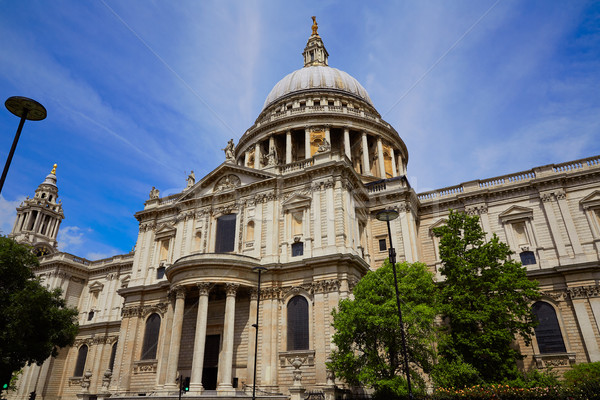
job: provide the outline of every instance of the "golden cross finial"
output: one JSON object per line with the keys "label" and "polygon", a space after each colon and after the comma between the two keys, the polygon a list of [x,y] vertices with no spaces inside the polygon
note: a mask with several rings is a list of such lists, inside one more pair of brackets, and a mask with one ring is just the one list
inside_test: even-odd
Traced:
{"label": "golden cross finial", "polygon": [[317,31],[318,29],[318,25],[316,21],[316,16],[312,16],[313,23],[312,28],[312,34],[314,35],[318,35]]}
{"label": "golden cross finial", "polygon": [[55,174],[56,172],[57,165],[56,162],[53,166],[53,170],[52,168],[51,174]]}

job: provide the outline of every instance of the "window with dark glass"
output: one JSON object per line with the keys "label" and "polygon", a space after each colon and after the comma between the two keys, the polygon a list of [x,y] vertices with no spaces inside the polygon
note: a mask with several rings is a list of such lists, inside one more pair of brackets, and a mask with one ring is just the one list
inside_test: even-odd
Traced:
{"label": "window with dark glass", "polygon": [[84,344],[79,348],[75,367],[74,374],[75,377],[79,377],[83,376],[88,350],[88,346]]}
{"label": "window with dark glass", "polygon": [[229,214],[221,216],[217,220],[215,252],[218,253],[234,252],[235,238],[236,214]]}
{"label": "window with dark glass", "polygon": [[157,268],[157,279],[162,279],[164,277],[165,273],[165,267],[163,266]]}
{"label": "window with dark glass", "polygon": [[90,311],[89,311],[87,320],[90,321],[92,320],[95,314],[93,310],[92,310]]}
{"label": "window with dark glass", "polygon": [[112,347],[111,352],[108,369],[112,371],[113,370],[115,361],[116,355],[117,346],[118,342],[115,342]]}
{"label": "window with dark glass", "polygon": [[293,243],[291,247],[292,251],[292,257],[298,256],[302,256],[303,254],[303,243],[301,242],[295,242],[297,243]]}
{"label": "window with dark glass", "polygon": [[386,239],[380,239],[379,242],[379,251],[383,251],[387,250],[387,246]]}
{"label": "window with dark glass", "polygon": [[538,321],[538,325],[535,329],[535,333],[540,353],[561,353],[566,352],[565,346],[558,321],[554,308],[546,302],[541,301],[535,303],[532,308],[535,315]]}
{"label": "window with dark glass", "polygon": [[160,329],[161,320],[159,315],[153,312],[146,321],[144,337],[142,348],[141,360],[155,359],[156,357],[157,347]]}
{"label": "window with dark glass", "polygon": [[309,349],[309,331],[308,308],[308,301],[302,296],[295,296],[288,302],[287,309],[287,351],[298,350],[305,350]]}
{"label": "window with dark glass", "polygon": [[522,265],[529,265],[536,264],[536,259],[534,253],[531,251],[525,251],[520,253],[520,257]]}

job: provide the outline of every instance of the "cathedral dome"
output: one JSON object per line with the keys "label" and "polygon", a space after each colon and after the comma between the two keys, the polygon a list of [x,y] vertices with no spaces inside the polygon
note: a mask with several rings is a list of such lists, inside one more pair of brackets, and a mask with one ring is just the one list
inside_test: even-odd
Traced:
{"label": "cathedral dome", "polygon": [[366,102],[371,105],[373,105],[367,92],[361,84],[354,78],[346,72],[324,65],[314,65],[304,67],[289,74],[276,84],[267,97],[263,109],[274,102],[280,99],[297,92],[319,89],[323,89],[341,91],[354,96]]}

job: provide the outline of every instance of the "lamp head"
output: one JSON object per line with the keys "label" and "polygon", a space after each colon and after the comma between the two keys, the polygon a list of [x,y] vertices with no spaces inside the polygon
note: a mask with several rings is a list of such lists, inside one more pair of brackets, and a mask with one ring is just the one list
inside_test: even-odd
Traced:
{"label": "lamp head", "polygon": [[391,209],[385,209],[376,213],[376,219],[380,221],[391,221],[397,219],[399,215],[398,211]]}

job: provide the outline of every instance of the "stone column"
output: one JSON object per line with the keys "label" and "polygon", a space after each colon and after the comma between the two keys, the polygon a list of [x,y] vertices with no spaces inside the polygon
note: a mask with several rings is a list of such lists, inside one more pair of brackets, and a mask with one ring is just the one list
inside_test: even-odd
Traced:
{"label": "stone column", "polygon": [[[248,371],[247,380],[248,385],[254,386],[254,356],[256,347],[255,334],[255,329],[258,329],[250,325],[248,329],[248,343],[247,366],[248,366],[247,371]],[[258,297],[258,289],[252,288],[250,295],[250,304],[249,321],[253,324],[255,323],[258,310],[257,311]]]}
{"label": "stone column", "polygon": [[175,302],[173,322],[171,329],[171,337],[167,367],[167,372],[165,388],[172,389],[176,389],[177,387],[176,381],[180,350],[183,319],[185,300],[185,288],[181,286],[177,286],[171,289],[175,294],[176,299]]}
{"label": "stone column", "polygon": [[292,137],[291,132],[289,129],[286,133],[286,164],[288,164],[292,162]]}
{"label": "stone column", "polygon": [[228,283],[226,286],[226,293],[227,293],[225,310],[223,334],[223,340],[222,355],[220,358],[219,367],[222,366],[221,381],[218,385],[217,392],[224,395],[234,395],[235,391],[232,385],[233,344],[234,338],[235,314],[235,300],[236,294],[239,284]]}
{"label": "stone column", "polygon": [[587,298],[577,298],[573,294],[572,300],[578,324],[583,338],[586,351],[590,362],[600,361],[600,350],[597,339],[595,335],[591,320],[586,306]]}
{"label": "stone column", "polygon": [[305,159],[307,159],[311,158],[310,141],[310,129],[307,127],[305,127]]}
{"label": "stone column", "polygon": [[333,148],[331,141],[330,132],[330,128],[329,126],[325,126],[325,139]]}
{"label": "stone column", "polygon": [[540,193],[541,198],[543,207],[550,227],[550,231],[555,244],[556,249],[558,253],[559,257],[567,257],[568,255],[562,237],[556,218],[552,205],[553,197],[552,193],[547,192],[545,193]]}
{"label": "stone column", "polygon": [[397,169],[395,153],[393,147],[390,146],[390,153],[392,165],[392,173],[393,177],[397,177],[398,175],[398,169]]}
{"label": "stone column", "polygon": [[363,170],[363,174],[366,175],[372,175],[370,169],[369,157],[368,150],[368,145],[367,136],[366,132],[362,132],[362,154]]}
{"label": "stone column", "polygon": [[254,167],[255,169],[259,169],[260,167],[260,157],[261,159],[260,145],[261,144],[257,143],[255,145],[255,152]]}
{"label": "stone column", "polygon": [[244,156],[244,165],[242,166],[248,167],[249,157],[250,153],[247,149],[247,151],[245,151]]}
{"label": "stone column", "polygon": [[377,140],[378,163],[380,177],[383,179],[387,178],[386,177],[385,165],[384,161],[383,152],[383,148],[382,141],[380,137],[378,137]]}
{"label": "stone column", "polygon": [[350,137],[349,134],[349,128],[344,128],[344,149],[346,157],[350,160],[352,160],[351,155]]}
{"label": "stone column", "polygon": [[207,323],[208,303],[208,298],[211,284],[207,282],[196,283],[199,290],[199,298],[194,346],[191,376],[190,383],[190,394],[199,395],[203,390],[202,381],[203,365],[205,349]]}

